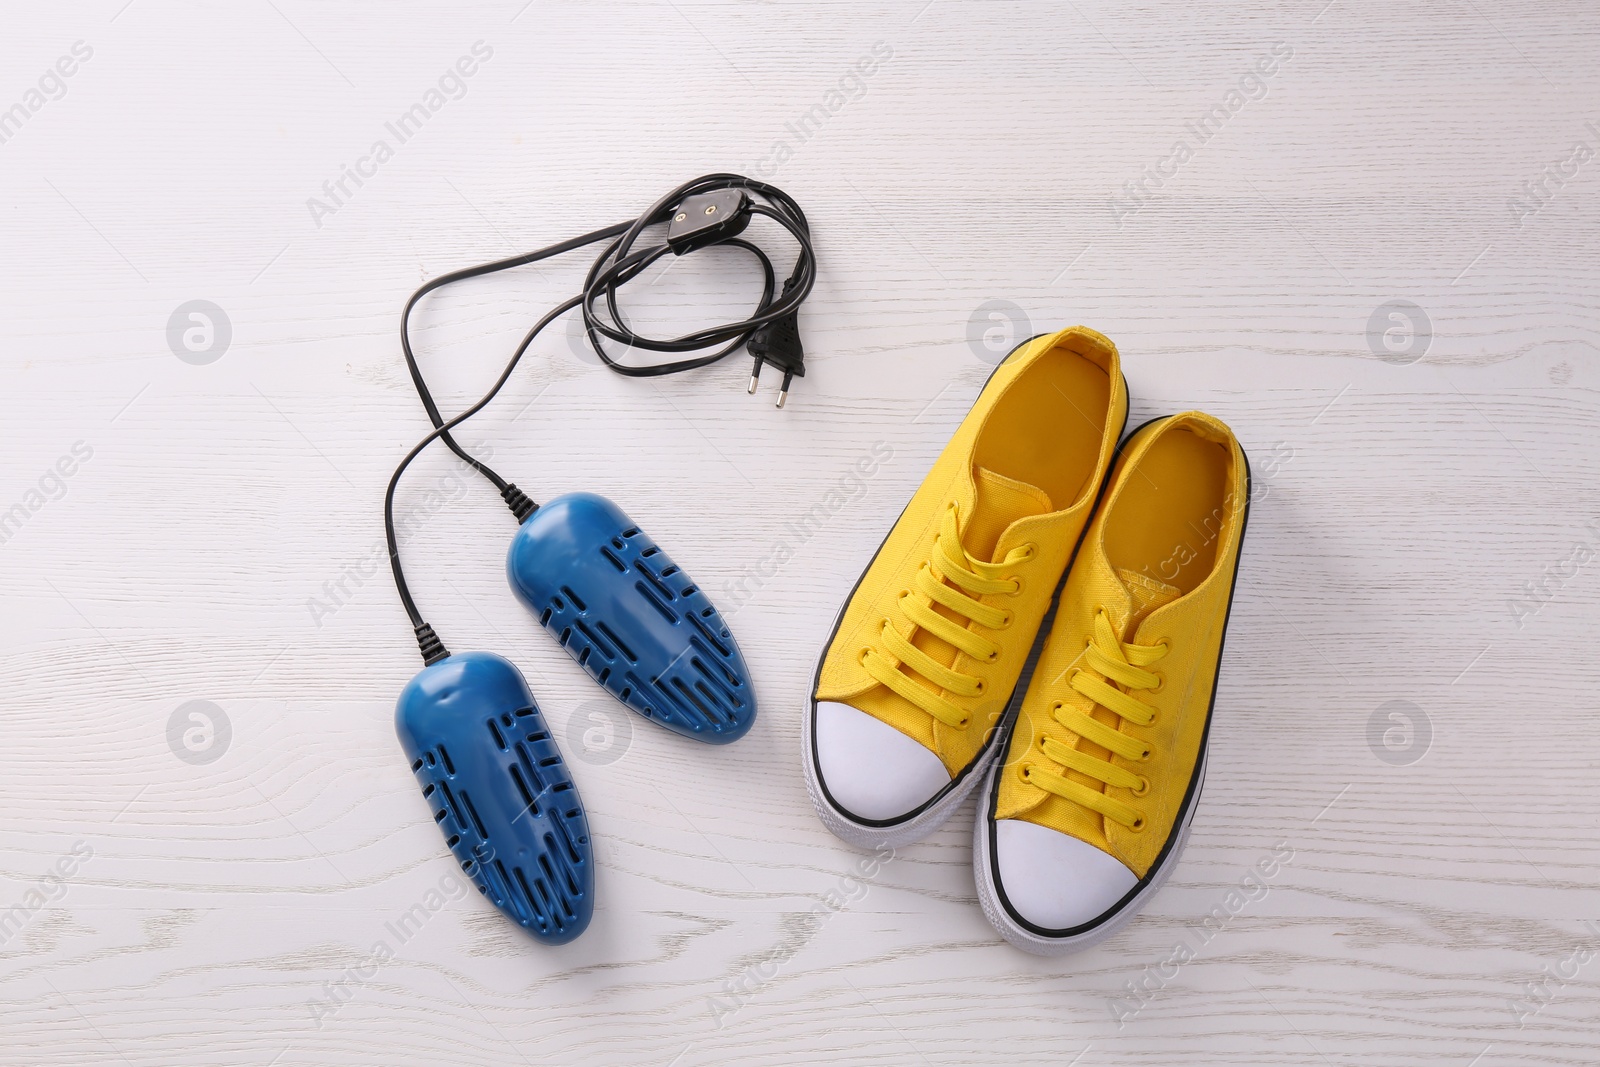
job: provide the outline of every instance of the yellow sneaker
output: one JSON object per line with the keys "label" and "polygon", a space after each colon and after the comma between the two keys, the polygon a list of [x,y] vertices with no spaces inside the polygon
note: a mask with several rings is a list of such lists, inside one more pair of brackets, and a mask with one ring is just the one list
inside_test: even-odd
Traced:
{"label": "yellow sneaker", "polygon": [[1209,415],[1188,412],[1144,424],[1122,445],[1104,496],[1063,590],[1058,610],[1012,729],[1005,757],[988,776],[975,825],[974,862],[978,894],[986,916],[1010,943],[1037,954],[1058,954],[1095,944],[1128,923],[1174,868],[1187,836],[1204,775],[1207,737],[1250,494],[1248,461],[1228,426]]}
{"label": "yellow sneaker", "polygon": [[918,839],[936,828],[975,786],[999,748],[999,723],[1009,707],[1044,618],[1090,517],[1127,418],[1127,391],[1114,344],[1082,326],[1027,340],[1002,362],[875,555],[841,611],[821,660],[803,727],[804,763],[809,794],[825,826],[844,840],[867,847],[892,847]]}

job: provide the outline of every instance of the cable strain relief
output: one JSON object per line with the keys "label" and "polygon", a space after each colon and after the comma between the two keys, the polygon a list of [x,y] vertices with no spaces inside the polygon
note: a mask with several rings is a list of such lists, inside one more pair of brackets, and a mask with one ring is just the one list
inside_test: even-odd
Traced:
{"label": "cable strain relief", "polygon": [[501,490],[501,495],[507,505],[513,513],[519,523],[523,522],[534,512],[538,509],[538,505],[529,498],[513,483],[508,483],[505,488]]}
{"label": "cable strain relief", "polygon": [[425,665],[430,666],[450,656],[450,652],[446,648],[429,623],[422,623],[414,628],[420,651],[424,660]]}

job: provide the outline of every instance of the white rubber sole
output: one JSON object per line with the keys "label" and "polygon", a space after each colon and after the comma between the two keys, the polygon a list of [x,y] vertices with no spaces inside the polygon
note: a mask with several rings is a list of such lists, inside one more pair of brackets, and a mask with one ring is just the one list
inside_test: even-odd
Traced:
{"label": "white rubber sole", "polygon": [[1039,934],[1018,923],[1005,908],[994,880],[989,843],[991,801],[1000,766],[992,767],[986,776],[978,816],[974,822],[973,860],[977,893],[984,915],[1007,942],[1024,951],[1041,956],[1059,956],[1093,947],[1116,934],[1132,921],[1175,869],[1187,842],[1193,815],[1198,806],[1204,779],[1206,762],[1203,756],[1196,791],[1178,831],[1178,839],[1146,883],[1135,896],[1101,919],[1098,924],[1080,934],[1054,937]]}

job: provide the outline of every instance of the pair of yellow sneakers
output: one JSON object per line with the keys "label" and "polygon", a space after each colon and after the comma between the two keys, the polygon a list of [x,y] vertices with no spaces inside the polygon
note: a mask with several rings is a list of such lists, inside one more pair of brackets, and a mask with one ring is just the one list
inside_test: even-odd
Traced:
{"label": "pair of yellow sneakers", "polygon": [[807,789],[824,824],[840,838],[862,847],[897,847],[932,833],[981,782],[973,855],[978,895],[986,916],[1012,945],[1040,954],[1059,954],[1099,942],[1129,921],[1177,864],[1203,781],[1209,723],[1250,494],[1248,460],[1228,426],[1195,410],[1146,422],[1123,440],[1129,397],[1114,344],[1081,325],[1025,342],[1003,361],[851,592],[822,656],[803,730]]}

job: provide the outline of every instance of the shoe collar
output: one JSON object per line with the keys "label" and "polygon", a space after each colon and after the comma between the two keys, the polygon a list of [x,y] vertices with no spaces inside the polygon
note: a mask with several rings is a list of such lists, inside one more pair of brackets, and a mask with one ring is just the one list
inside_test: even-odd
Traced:
{"label": "shoe collar", "polygon": [[[1207,595],[1219,584],[1232,587],[1232,577],[1226,561],[1234,559],[1234,548],[1240,536],[1248,492],[1247,461],[1231,430],[1219,420],[1200,411],[1188,411],[1163,419],[1138,431],[1126,442],[1112,475],[1113,483],[1102,502],[1075,567],[1083,567],[1101,606],[1105,608],[1122,639],[1146,643],[1141,635],[1162,633],[1170,616],[1183,610],[1183,606]],[[1119,576],[1106,551],[1103,535],[1105,520],[1112,511],[1133,467],[1161,435],[1183,428],[1230,448],[1234,461],[1229,497],[1224,501],[1225,519],[1217,540],[1216,563],[1209,574],[1191,590],[1154,608],[1138,620],[1131,633],[1129,623],[1138,615],[1136,598]],[[1154,573],[1148,578],[1165,583],[1161,575]]]}

